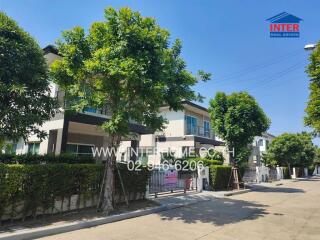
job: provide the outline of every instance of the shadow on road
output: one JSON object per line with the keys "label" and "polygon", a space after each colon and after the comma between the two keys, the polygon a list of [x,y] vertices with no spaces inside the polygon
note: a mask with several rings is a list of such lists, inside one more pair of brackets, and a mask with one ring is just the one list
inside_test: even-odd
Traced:
{"label": "shadow on road", "polygon": [[253,190],[257,192],[264,192],[281,193],[304,193],[305,191],[301,189],[297,188],[280,187],[254,187]]}
{"label": "shadow on road", "polygon": [[177,220],[181,220],[185,223],[194,223],[198,222],[207,223],[211,223],[215,225],[220,226],[227,224],[236,223],[241,221],[246,220],[256,219],[265,215],[268,214],[265,209],[268,205],[264,205],[246,201],[226,198],[221,198],[203,202],[202,202],[177,209],[169,211],[161,212],[159,214],[164,221]]}
{"label": "shadow on road", "polygon": [[308,178],[301,178],[296,181],[298,182],[320,182],[320,178],[316,177],[310,177]]}

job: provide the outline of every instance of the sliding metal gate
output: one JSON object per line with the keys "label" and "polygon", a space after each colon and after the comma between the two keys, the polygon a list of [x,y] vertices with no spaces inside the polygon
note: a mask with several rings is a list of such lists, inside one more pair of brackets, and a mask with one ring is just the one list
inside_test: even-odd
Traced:
{"label": "sliding metal gate", "polygon": [[[182,191],[186,192],[187,191],[197,190],[197,183],[198,179],[197,172],[195,171],[185,171],[173,172],[177,170],[172,169],[164,171],[165,170],[159,170],[155,169],[153,170],[152,170],[149,182],[149,194],[153,194],[157,197],[158,193],[162,194]],[[174,177],[170,180],[168,175],[172,174]],[[176,179],[173,178],[175,178],[175,173],[176,175]]]}

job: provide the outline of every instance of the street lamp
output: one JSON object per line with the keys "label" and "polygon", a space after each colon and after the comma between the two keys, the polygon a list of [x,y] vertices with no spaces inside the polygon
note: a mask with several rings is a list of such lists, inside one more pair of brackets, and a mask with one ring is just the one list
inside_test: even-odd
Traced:
{"label": "street lamp", "polygon": [[315,49],[316,48],[316,44],[306,44],[304,47],[305,50],[307,51],[311,51]]}

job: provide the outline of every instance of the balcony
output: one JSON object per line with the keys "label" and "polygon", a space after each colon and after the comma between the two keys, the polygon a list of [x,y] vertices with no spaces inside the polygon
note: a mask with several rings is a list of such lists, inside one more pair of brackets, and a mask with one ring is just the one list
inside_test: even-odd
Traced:
{"label": "balcony", "polygon": [[190,126],[187,126],[185,130],[186,135],[192,135],[199,136],[211,139],[215,139],[215,136],[213,131],[211,130],[205,130],[204,127],[198,126],[194,127]]}

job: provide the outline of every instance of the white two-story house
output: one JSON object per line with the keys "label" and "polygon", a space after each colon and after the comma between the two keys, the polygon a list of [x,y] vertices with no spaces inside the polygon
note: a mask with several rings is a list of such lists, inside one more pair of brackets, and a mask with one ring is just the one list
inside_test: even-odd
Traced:
{"label": "white two-story house", "polygon": [[267,151],[268,147],[271,142],[275,137],[275,136],[269,133],[263,133],[262,136],[257,136],[255,137],[251,146],[252,147],[252,151],[250,157],[249,156],[248,166],[251,168],[253,168],[261,166],[263,164],[262,160],[263,156]]}
{"label": "white two-story house", "polygon": [[[223,153],[227,159],[224,143],[216,139],[215,135],[210,126],[210,116],[207,109],[194,103],[187,101],[183,101],[183,110],[175,111],[170,110],[169,107],[162,107],[160,110],[160,114],[168,121],[163,131],[152,134],[148,134],[140,135],[139,147],[140,151],[139,158],[144,162],[159,164],[164,157],[170,155],[168,154],[174,155],[174,158],[183,158],[187,156],[198,154],[199,149],[203,147],[207,149],[213,147],[217,150],[223,152]],[[123,153],[125,159],[129,159],[127,153]]]}
{"label": "white two-story house", "polygon": [[[83,112],[79,112],[75,113],[66,111],[67,104],[64,100],[64,94],[55,83],[50,83],[51,97],[57,98],[61,107],[60,112],[53,118],[49,121],[46,122],[39,128],[47,132],[47,137],[41,141],[35,136],[30,136],[27,141],[20,140],[20,141],[16,143],[14,148],[16,154],[24,154],[28,153],[33,154],[57,154],[69,152],[79,155],[92,155],[92,147],[107,147],[109,138],[106,133],[101,129],[100,125],[110,117],[110,113],[108,112],[107,108],[103,109],[86,108]],[[122,143],[128,147],[138,147],[139,135],[151,133],[143,126],[135,123],[131,123],[130,128],[132,136]],[[56,48],[50,45],[42,50],[49,66],[57,59],[60,57]]]}
{"label": "white two-story house", "polygon": [[[120,148],[118,154],[118,161],[135,160],[138,158],[143,161],[157,164],[161,162],[162,157],[172,151],[175,158],[182,158],[184,153],[196,153],[202,147],[208,148],[213,147],[221,151],[226,155],[223,142],[216,139],[214,134],[210,126],[210,116],[206,108],[185,100],[183,103],[183,110],[177,111],[171,111],[168,106],[160,108],[160,114],[168,120],[163,131],[154,133],[142,125],[135,123],[130,123],[131,136],[121,142]],[[100,127],[101,124],[110,118],[110,113],[107,108],[103,109],[87,108],[80,112],[75,113],[66,111],[67,105],[64,99],[64,94],[55,83],[50,83],[51,96],[58,99],[61,107],[60,112],[53,118],[45,123],[39,128],[47,132],[47,137],[41,141],[35,136],[30,136],[27,141],[21,140],[15,144],[15,150],[16,154],[23,154],[27,153],[36,154],[48,154],[73,153],[79,155],[92,155],[92,147],[99,148],[108,146],[108,136]],[[45,57],[49,66],[57,59],[60,58],[58,51],[54,46],[50,45],[43,49]],[[138,152],[138,157],[127,150],[131,148]],[[98,161],[104,160],[101,156]]]}

